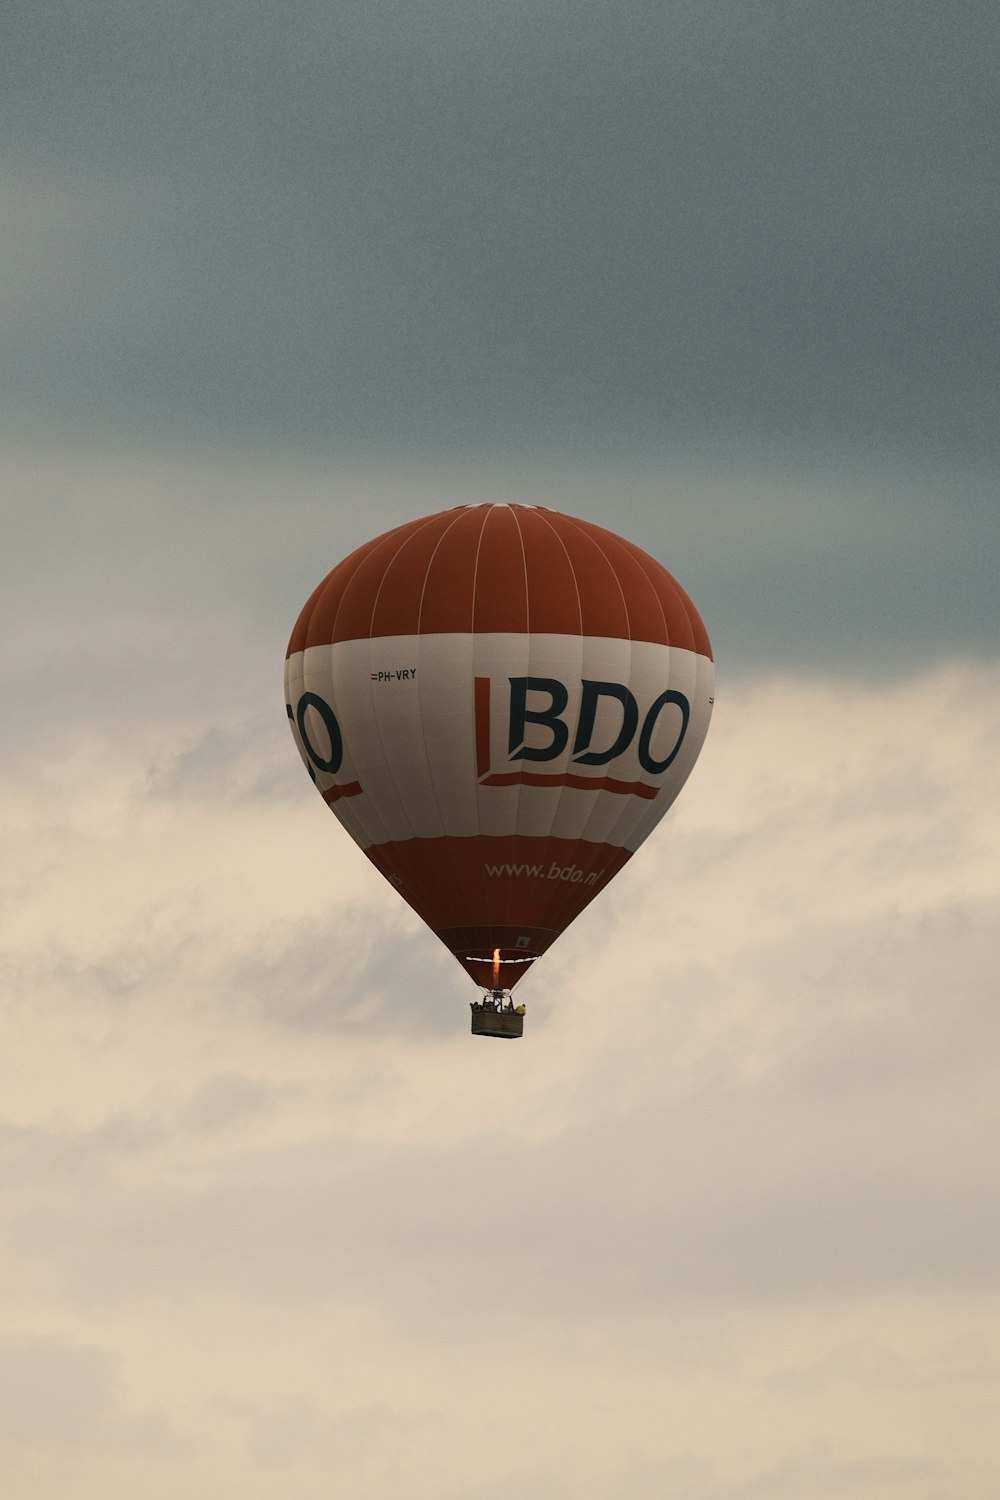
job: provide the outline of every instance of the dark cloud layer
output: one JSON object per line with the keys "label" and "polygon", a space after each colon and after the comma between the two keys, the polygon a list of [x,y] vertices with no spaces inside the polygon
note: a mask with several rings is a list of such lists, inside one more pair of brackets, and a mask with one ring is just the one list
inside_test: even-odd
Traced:
{"label": "dark cloud layer", "polygon": [[4,404],[26,425],[174,437],[304,443],[363,453],[397,448],[655,448],[661,444],[914,456],[977,465],[996,456],[996,9],[991,3],[694,3],[442,0],[144,7],[107,0],[43,8],[16,1],[6,9],[2,111],[10,181],[5,207],[9,243],[0,302],[7,359]]}
{"label": "dark cloud layer", "polygon": [[150,767],[151,787],[171,796],[231,788],[239,797],[293,786],[301,773],[287,734],[280,670],[289,633],[305,599],[328,570],[363,541],[410,517],[464,503],[517,498],[586,517],[631,537],[674,571],[708,622],[724,694],[739,675],[820,671],[846,678],[892,678],[949,658],[992,660],[1000,637],[995,577],[998,519],[993,489],[911,474],[823,475],[650,465],[498,466],[482,469],[413,464],[353,467],[130,457],[95,460],[84,450],[7,469],[5,550],[0,555],[0,659],[12,708],[0,736],[6,749],[68,746],[73,727],[179,726],[184,741],[164,740]]}

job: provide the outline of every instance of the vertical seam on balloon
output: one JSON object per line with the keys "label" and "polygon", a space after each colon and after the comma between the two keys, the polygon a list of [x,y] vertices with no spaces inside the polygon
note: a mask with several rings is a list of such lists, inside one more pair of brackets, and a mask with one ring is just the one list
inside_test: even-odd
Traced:
{"label": "vertical seam on balloon", "polygon": [[471,611],[469,626],[470,634],[474,635],[475,631],[476,599],[478,584],[479,561],[488,522],[493,509],[492,505],[483,506],[485,513],[477,542],[473,572]]}
{"label": "vertical seam on balloon", "polygon": [[419,672],[420,643],[423,606],[430,572],[436,556],[446,537],[470,515],[470,507],[460,507],[454,519],[441,533],[428,560],[421,591],[417,623],[417,644],[416,651],[418,659],[417,694],[418,720],[431,789],[441,830],[441,838],[447,851],[448,860],[452,873],[451,888],[446,908],[448,920],[441,923],[444,928],[452,928],[459,925],[454,919],[457,914],[455,905],[456,893],[463,887],[452,844],[452,835],[447,833],[431,759],[428,753],[421,709],[425,675]]}
{"label": "vertical seam on balloon", "polygon": [[[668,689],[673,676],[673,646],[666,616],[659,590],[654,587],[653,591],[663,624],[663,633],[668,655],[667,661]],[[638,818],[626,818],[624,808],[623,815],[616,821],[615,830],[616,836],[620,839],[633,836],[637,827],[642,823],[644,816],[648,814],[648,810],[641,811]],[[627,830],[623,835],[621,829],[623,824],[627,824]],[[617,847],[626,847],[623,842]],[[649,584],[653,587],[651,578]],[[631,807],[627,812],[632,813]]]}
{"label": "vertical seam on balloon", "polygon": [[[367,625],[367,655],[367,669],[369,669],[369,717],[373,725],[384,765],[406,823],[409,825],[409,837],[414,837],[414,826],[406,804],[399,792],[399,785],[393,771],[393,763],[385,752],[385,740],[382,736],[382,727],[379,723],[375,700],[375,686],[372,681],[372,639],[382,639],[372,635],[372,625],[375,620],[375,604],[372,604]],[[427,516],[423,526],[419,523],[405,523],[405,535],[397,538],[396,546],[387,549],[384,566],[375,593],[376,601],[381,593],[386,574],[409,539],[417,531],[423,531],[425,524],[433,521],[433,516]],[[402,841],[392,837],[374,841],[376,848]],[[389,832],[379,816],[378,821],[382,826],[382,832]],[[394,537],[397,532],[389,531],[387,537]],[[336,637],[336,619],[334,619],[333,633]],[[340,609],[336,609],[339,617]]]}
{"label": "vertical seam on balloon", "polygon": [[407,545],[421,535],[426,528],[439,518],[442,513],[438,512],[409,527],[406,536],[402,538],[399,545],[393,552],[384,570],[373,600],[369,625],[369,639],[374,639],[371,633],[372,627],[378,607],[382,592],[389,569]]}
{"label": "vertical seam on balloon", "polygon": [[[301,611],[289,640],[289,648],[286,652],[286,662],[292,653],[290,649],[291,643],[303,615],[307,616],[303,632],[303,642],[307,641],[309,625],[317,607],[320,598],[325,591],[327,583],[339,569],[339,565],[328,573],[315,588]],[[300,649],[305,650],[305,645]]]}
{"label": "vertical seam on balloon", "polygon": [[[402,807],[402,801],[399,797],[390,761],[386,754],[381,728],[377,718],[373,684],[371,678],[372,651],[371,646],[372,637],[368,635],[367,640],[366,666],[369,680],[369,717],[374,729],[381,755],[382,762]],[[380,815],[376,814],[377,820],[380,825],[382,836],[372,840],[374,847],[384,847],[397,841]],[[375,812],[370,796],[366,796],[364,800],[368,803],[371,810]]]}
{"label": "vertical seam on balloon", "polygon": [[[374,613],[374,608],[369,615],[367,639],[368,651],[370,717],[375,729],[384,764],[401,806],[403,806],[389,759],[386,755],[384,742],[375,710],[375,699],[370,674],[372,656],[371,647],[372,636],[371,632]],[[396,546],[387,549],[383,570],[376,594],[380,591],[386,573],[399,552],[406,543],[414,529],[422,529],[419,523],[405,523],[387,533],[383,537],[374,539],[368,546],[376,546],[395,538]],[[350,809],[363,827],[373,816],[381,836],[371,837],[371,846],[381,847],[398,841],[385,836],[390,832],[383,819],[377,812],[369,797],[365,797],[366,806]],[[333,676],[332,667],[332,658],[336,643],[337,622],[344,603],[343,594],[331,625],[331,640],[329,648],[331,655],[331,681]],[[351,584],[349,579],[344,591]],[[337,705],[332,705],[335,713]]]}
{"label": "vertical seam on balloon", "polygon": [[[622,601],[628,633],[630,666],[629,678],[634,661],[631,621],[628,609],[626,592],[612,560],[601,543],[600,536],[604,533],[599,529],[583,525],[574,517],[566,516],[562,518],[580,535],[592,544],[603,557],[616,584]],[[588,837],[588,831],[598,810],[600,795],[599,791],[594,797],[593,803],[576,842],[604,847],[608,846],[608,839],[599,840]],[[612,828],[618,825],[618,818]]]}
{"label": "vertical seam on balloon", "polygon": [[[578,617],[578,633],[582,638],[583,632],[582,607],[578,582],[570,555],[558,530],[548,518],[543,509],[539,507],[535,513],[547,526],[563,551],[572,577],[577,601]],[[571,519],[563,518],[559,512],[561,519]]]}
{"label": "vertical seam on balloon", "polygon": [[[308,611],[302,637],[304,643],[297,654],[301,656],[302,680],[305,686],[306,655],[309,629],[312,617],[329,587],[333,585],[334,577],[349,560],[349,558],[336,565],[316,587],[300,614],[293,632],[293,637],[304,614]],[[327,804],[330,810],[347,833],[353,838],[350,828],[343,820],[344,809],[337,808],[332,804]],[[290,655],[286,655],[285,668],[285,700],[289,702],[288,682]],[[363,836],[368,837],[368,830],[362,825]],[[364,847],[359,845],[364,853]]]}
{"label": "vertical seam on balloon", "polygon": [[[329,590],[335,586],[337,577],[361,548],[360,547],[329,571],[325,577],[315,588],[300,616],[308,609],[308,614],[303,632],[303,652],[307,647],[312,619]],[[295,626],[297,630],[299,620]]]}
{"label": "vertical seam on balloon", "polygon": [[[525,616],[525,633],[527,648],[528,675],[530,676],[531,654],[531,610],[525,541],[518,517],[520,506],[512,504],[509,508],[516,527],[522,555],[522,564],[524,576]],[[519,837],[518,828],[523,787],[523,783],[517,783],[516,788],[513,841]],[[503,905],[503,919],[500,926],[509,926],[510,904],[509,890]],[[516,842],[510,853],[516,854]]]}
{"label": "vertical seam on balloon", "polygon": [[[579,585],[569,552],[556,526],[543,513],[539,516],[545,523],[563,551],[574,585],[577,602],[578,619],[577,638],[579,642],[580,663],[582,667],[584,647],[582,602],[581,602]],[[572,908],[574,897],[571,886],[567,885],[564,891],[551,907],[546,906],[546,914],[550,912],[562,922],[565,911]],[[546,835],[546,855],[552,852],[550,846],[553,836],[553,830],[565,798],[572,798],[576,793],[565,785],[556,798],[552,823]],[[572,839],[572,863],[575,863],[580,838]],[[563,923],[559,931],[565,930],[567,923]]]}
{"label": "vertical seam on balloon", "polygon": [[[476,662],[476,643],[477,635],[475,630],[476,608],[476,599],[478,584],[479,560],[484,541],[486,529],[494,509],[494,505],[487,505],[485,509],[484,519],[477,544],[473,574],[472,609],[470,624],[470,636],[472,652],[472,673],[475,692]],[[495,930],[489,881],[480,871],[480,883],[483,894],[486,918],[486,926],[490,933],[491,946],[496,946],[492,942]],[[474,789],[476,838],[481,841],[483,837],[481,815],[479,775],[477,766],[474,776]]]}
{"label": "vertical seam on balloon", "polygon": [[[652,584],[652,578],[645,566],[644,557],[655,564],[660,574],[654,586],[654,592],[663,623],[663,632],[670,655],[667,687],[676,679],[674,653],[679,650],[689,651],[697,659],[700,654],[698,650],[698,633],[694,627],[692,616],[695,608],[673,576],[660,564],[641,551],[635,558]],[[645,828],[638,843],[643,842],[669,811],[681,789],[678,785],[672,796],[668,797],[657,815],[653,816],[653,809],[642,810],[624,836],[634,843],[638,830]],[[690,637],[690,644],[682,644],[671,638],[661,590],[669,591],[677,604],[679,612]],[[665,785],[660,791],[666,792]]]}
{"label": "vertical seam on balloon", "polygon": [[[575,848],[584,843],[592,846],[607,847],[609,843],[608,837],[602,840],[587,838],[587,831],[598,809],[600,793],[598,792],[588,813],[583,826],[575,841]],[[604,558],[615,581],[624,603],[625,595],[621,582],[613,563],[598,538],[576,522],[574,518],[567,517],[576,530],[591,539]],[[631,669],[632,657],[631,624],[626,606],[625,614],[629,635],[630,665]],[[563,905],[566,910],[571,909],[572,895],[572,890],[568,887]],[[573,920],[572,915],[566,924]]]}
{"label": "vertical seam on balloon", "polygon": [[[409,813],[398,786],[391,759],[387,756],[384,738],[376,707],[375,687],[373,682],[371,668],[373,658],[372,643],[375,638],[371,633],[374,616],[374,610],[369,614],[368,654],[368,672],[369,682],[370,718],[374,727],[384,765],[404,819],[409,827],[410,840],[416,836]],[[379,585],[380,588],[386,572],[400,549],[396,548],[386,562]],[[402,841],[394,839],[388,839],[389,844]]]}
{"label": "vertical seam on balloon", "polygon": [[[621,841],[623,837],[628,837],[627,831],[623,836],[622,829],[630,827],[634,810],[630,799],[626,799],[621,811],[609,830],[605,842],[616,848],[622,849],[627,847]],[[651,579],[648,579],[663,623],[663,633],[668,653],[672,651],[666,619],[658,592],[654,587]],[[629,644],[630,666],[630,678],[634,667],[634,642],[630,625]],[[612,558],[604,548],[603,537],[595,538],[607,558],[617,578],[617,568]],[[615,537],[615,542],[621,547],[621,540]],[[671,657],[668,655],[668,671]],[[618,586],[622,588],[620,577]]]}
{"label": "vertical seam on balloon", "polygon": [[[328,804],[330,810],[351,837],[350,828],[341,815],[347,810],[369,841],[369,847],[379,843],[386,830],[381,818],[367,799],[368,805],[366,809],[353,808],[345,809],[332,803]],[[327,673],[330,684],[330,696],[335,700],[329,704],[335,715],[337,714],[336,695],[333,691],[333,662],[335,646],[335,614],[331,632],[331,641],[303,647],[303,686],[306,681],[306,655],[309,650],[321,650],[326,653]],[[334,586],[334,577],[356,554],[352,554],[328,574],[329,587]],[[310,620],[326,592],[326,588],[322,588],[310,613]]]}
{"label": "vertical seam on balloon", "polygon": [[[384,569],[377,586],[368,621],[368,652],[370,715],[377,736],[383,762],[404,818],[409,828],[409,840],[383,839],[382,844],[394,844],[415,839],[416,835],[412,818],[400,790],[390,757],[386,753],[386,747],[376,710],[375,688],[371,676],[372,649],[371,642],[382,637],[374,637],[372,631],[378,604],[388,571],[410,540],[418,535],[436,520],[443,513],[439,512],[416,523],[406,525],[406,534],[387,556]],[[419,655],[419,645],[415,649]],[[419,680],[418,676],[418,695],[419,699]]]}
{"label": "vertical seam on balloon", "polygon": [[[420,735],[424,751],[424,757],[438,813],[438,820],[443,832],[443,822],[430,768],[429,758],[427,754],[426,742],[423,732],[420,711],[420,694],[421,686],[420,659],[420,639],[419,620],[420,612],[418,607],[417,627],[413,636],[413,649],[416,661],[417,674],[416,678],[417,690],[417,722],[420,727]],[[428,845],[433,840],[420,838],[416,833],[407,803],[400,791],[399,784],[394,773],[390,771],[390,775],[397,799],[409,826],[410,833],[407,843]],[[424,860],[422,877],[430,889],[430,893],[437,892],[439,899],[443,891],[436,876],[429,876],[426,859]],[[375,720],[380,745],[382,748],[383,758],[388,766],[390,763],[385,755],[385,749],[381,729],[374,711],[374,691],[370,681],[370,692],[372,696],[372,715]],[[434,520],[443,513],[438,512],[435,516],[427,518],[429,522]],[[384,573],[378,590],[379,594],[385,578]],[[451,522],[445,529],[442,536],[450,529]],[[435,553],[440,542],[439,538],[434,550]],[[427,922],[422,913],[418,913],[425,922]],[[371,619],[374,620],[374,607]],[[426,572],[425,574],[424,587],[426,584]],[[376,639],[370,635],[369,640]],[[444,905],[439,901],[436,905]],[[433,868],[433,859],[430,864]],[[425,529],[421,526],[420,530]],[[433,558],[434,553],[430,554]]]}
{"label": "vertical seam on balloon", "polygon": [[627,595],[613,563],[601,543],[600,537],[611,534],[592,524],[581,524],[577,518],[560,513],[562,520],[566,521],[573,530],[592,544],[603,556],[616,583],[621,599],[629,634],[627,638],[632,639],[631,619],[628,607]]}
{"label": "vertical seam on balloon", "polygon": [[421,628],[423,608],[429,574],[437,553],[446,538],[468,513],[468,507],[460,507],[455,517],[444,529],[438,538],[428,559],[421,591],[420,600],[418,607],[417,631],[419,635]]}
{"label": "vertical seam on balloon", "polygon": [[[347,580],[331,624],[331,645],[336,641],[339,616],[343,609],[346,593],[358,569],[366,559],[362,558],[352,573],[351,578]],[[383,536],[375,539],[364,548],[366,552],[396,536],[398,531],[405,529],[401,527],[393,530]],[[396,546],[390,553],[386,561],[382,577],[401,546],[405,542],[405,538],[399,538]],[[371,615],[368,624],[368,639],[371,640]]]}

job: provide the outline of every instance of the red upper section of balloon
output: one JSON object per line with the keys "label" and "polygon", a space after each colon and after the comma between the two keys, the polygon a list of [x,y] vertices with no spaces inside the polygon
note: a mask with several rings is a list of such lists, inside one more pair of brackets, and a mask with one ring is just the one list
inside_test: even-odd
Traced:
{"label": "red upper section of balloon", "polygon": [[490,504],[455,508],[404,524],[361,546],[328,574],[306,603],[291,636],[288,655],[314,645],[371,637],[437,633],[528,632],[612,637],[675,645],[711,657],[710,642],[698,612],[672,576],[644,551],[604,528],[560,513],[526,505]]}

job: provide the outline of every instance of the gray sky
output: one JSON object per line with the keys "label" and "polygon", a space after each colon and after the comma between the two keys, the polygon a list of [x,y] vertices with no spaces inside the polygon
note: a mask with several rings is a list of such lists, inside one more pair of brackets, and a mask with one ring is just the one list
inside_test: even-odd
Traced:
{"label": "gray sky", "polygon": [[[664,1500],[995,1500],[1000,1477],[991,1422],[1000,1393],[1000,1264],[997,1259],[998,651],[997,8],[993,5],[394,0],[380,4],[12,4],[0,46],[0,366],[4,548],[0,550],[0,798],[7,855],[0,873],[0,1465],[13,1500],[254,1500],[344,1492],[363,1500]],[[620,529],[675,571],[703,613],[719,657],[718,709],[702,760],[670,820],[525,983],[529,1034],[516,1050],[467,1038],[467,981],[319,806],[288,737],[279,684],[285,641],[304,598],[333,563],[379,530],[446,505],[508,499],[546,504]]]}
{"label": "gray sky", "polygon": [[207,5],[15,4],[6,7],[2,97],[10,242],[5,257],[6,408],[27,424],[173,441],[240,441],[368,454],[395,449],[464,453],[485,442],[507,454],[570,448],[628,453],[692,446],[973,465],[996,458],[996,12],[990,3],[673,3],[453,0]]}

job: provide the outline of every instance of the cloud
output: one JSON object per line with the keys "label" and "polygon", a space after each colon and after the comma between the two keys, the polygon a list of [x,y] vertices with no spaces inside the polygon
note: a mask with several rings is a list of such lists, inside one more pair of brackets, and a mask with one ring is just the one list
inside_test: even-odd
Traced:
{"label": "cloud", "polygon": [[116,1376],[114,1360],[108,1351],[92,1347],[75,1347],[38,1339],[22,1342],[6,1340],[0,1346],[0,1438],[44,1445],[78,1442],[93,1435],[113,1401]]}
{"label": "cloud", "polygon": [[817,1444],[786,1462],[757,1476],[748,1483],[742,1482],[718,1490],[719,1500],[754,1500],[758,1497],[791,1497],[809,1493],[832,1497],[865,1494],[902,1497],[922,1494],[930,1497],[941,1493],[939,1486],[950,1481],[950,1476],[943,1466],[919,1454],[888,1454],[848,1461],[840,1459],[831,1445]]}
{"label": "cloud", "polygon": [[[141,505],[150,569],[92,588],[125,500],[109,497],[91,538],[81,509],[49,560],[50,636],[75,618],[81,642],[125,605],[141,620],[174,603],[192,644],[209,618],[235,643],[233,663],[206,678],[197,648],[170,671],[170,636],[147,635],[151,713],[127,711],[96,664],[91,711],[65,704],[66,733],[32,722],[0,785],[5,830],[1,1272],[56,1398],[85,1366],[95,1397],[77,1406],[74,1481],[83,1496],[105,1494],[120,1453],[153,1484],[256,1499],[279,1474],[292,1500],[314,1493],[335,1467],[361,1496],[411,1491],[415,1500],[516,1483],[526,1494],[653,1494],[673,1477],[694,1500],[723,1500],[801,1485],[853,1500],[936,1486],[988,1500],[997,1472],[974,1417],[995,1395],[1000,1354],[993,1337],[998,1270],[989,1211],[995,1174],[997,1028],[992,1000],[997,902],[996,665],[958,657],[921,671],[726,674],[702,762],[665,825],[526,981],[527,1033],[519,1049],[492,1048],[467,1036],[467,981],[320,806],[293,753],[276,691],[271,718],[261,707],[270,622],[254,618],[253,543],[232,526],[229,480],[220,476],[213,510],[176,551],[150,494]],[[275,527],[274,576],[298,599],[304,553]],[[4,1453],[32,1493],[49,1500],[31,1447],[9,1432]],[[955,1440],[927,1433],[923,1410],[945,1403]],[[496,1420],[498,1392],[511,1392],[520,1446]],[[53,1497],[71,1481],[42,1438]],[[202,594],[231,541],[226,588]],[[89,1362],[62,1361],[62,1347],[104,1351]],[[44,527],[23,519],[39,549]]]}
{"label": "cloud", "polygon": [[[418,928],[318,806],[269,794],[221,803],[149,788],[127,747],[75,772],[76,810],[48,831],[20,804],[28,881],[12,911],[9,980],[14,996],[45,995],[52,1020],[37,1039],[59,1074],[58,1017],[70,1008],[88,1067],[62,1095],[56,1136],[91,1132],[86,1198],[41,1202],[21,1222],[22,1245],[61,1262],[77,1293],[110,1297],[239,1286],[247,1297],[338,1297],[394,1306],[405,1320],[472,1312],[488,1283],[497,1309],[574,1317],[594,1305],[617,1317],[703,1302],[748,1304],[889,1294],[893,1288],[992,1287],[998,1271],[986,1226],[997,1031],[990,1003],[996,881],[990,674],[953,668],[891,689],[789,681],[747,686],[722,702],[704,762],[667,826],[531,976],[527,1041],[516,1057],[469,1051],[463,976]],[[193,1129],[198,1173],[175,1177],[173,1141]],[[120,1171],[137,1156],[168,1175],[140,1192]],[[12,1121],[40,1121],[30,1089],[8,1095]],[[38,1167],[14,1139],[14,1185]],[[125,1136],[107,1132],[110,1080]],[[226,1142],[226,1180],[213,1167],[216,1138]]]}
{"label": "cloud", "polygon": [[95,1446],[165,1453],[183,1449],[184,1443],[161,1416],[149,1411],[129,1411],[122,1406],[122,1382],[118,1359],[108,1348],[41,1337],[7,1338],[0,1341],[0,1446],[23,1450],[75,1451]]}

